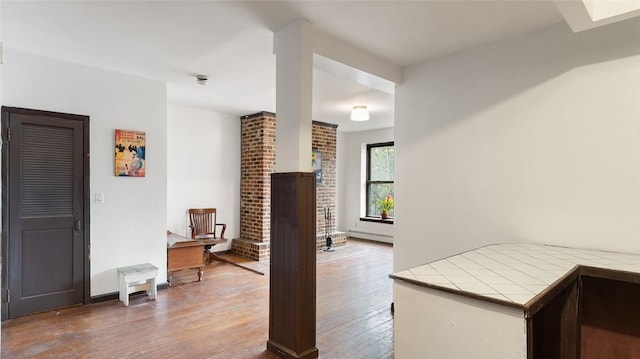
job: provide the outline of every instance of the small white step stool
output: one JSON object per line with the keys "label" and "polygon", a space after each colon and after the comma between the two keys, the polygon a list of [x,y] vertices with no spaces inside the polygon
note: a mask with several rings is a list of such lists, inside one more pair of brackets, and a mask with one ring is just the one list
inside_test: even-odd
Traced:
{"label": "small white step stool", "polygon": [[157,292],[156,277],[158,272],[158,268],[148,262],[144,264],[141,264],[117,268],[119,275],[119,299],[124,302],[125,307],[129,305],[129,294],[143,290],[147,291],[148,296],[153,300],[155,300],[157,296]]}

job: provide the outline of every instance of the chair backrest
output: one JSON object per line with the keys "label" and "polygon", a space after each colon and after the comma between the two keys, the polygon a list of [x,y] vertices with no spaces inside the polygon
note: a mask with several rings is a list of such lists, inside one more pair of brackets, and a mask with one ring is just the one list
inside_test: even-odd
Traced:
{"label": "chair backrest", "polygon": [[216,239],[216,208],[204,208],[202,209],[189,209],[189,215],[191,231],[191,238],[194,239],[198,238],[202,238],[202,236],[211,236]]}

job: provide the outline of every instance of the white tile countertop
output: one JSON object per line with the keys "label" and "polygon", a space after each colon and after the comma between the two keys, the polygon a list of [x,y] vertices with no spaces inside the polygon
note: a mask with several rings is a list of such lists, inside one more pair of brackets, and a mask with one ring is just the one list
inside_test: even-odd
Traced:
{"label": "white tile countertop", "polygon": [[392,274],[391,278],[446,291],[475,297],[512,306],[526,308],[528,303],[548,288],[571,272],[577,266],[586,266],[640,274],[640,255],[532,244],[497,244],[487,246]]}

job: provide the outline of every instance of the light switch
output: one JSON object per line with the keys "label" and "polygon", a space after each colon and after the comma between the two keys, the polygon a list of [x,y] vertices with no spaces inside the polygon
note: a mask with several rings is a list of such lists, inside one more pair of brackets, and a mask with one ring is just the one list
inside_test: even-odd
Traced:
{"label": "light switch", "polygon": [[96,203],[104,203],[104,194],[102,193],[96,193],[95,198]]}

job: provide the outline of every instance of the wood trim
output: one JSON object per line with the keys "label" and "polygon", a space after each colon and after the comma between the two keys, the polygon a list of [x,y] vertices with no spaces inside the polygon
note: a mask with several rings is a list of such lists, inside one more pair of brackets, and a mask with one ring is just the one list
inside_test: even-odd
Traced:
{"label": "wood trim", "polygon": [[41,110],[31,109],[26,108],[14,107],[2,106],[2,111],[7,111],[7,114],[10,113],[22,114],[35,116],[56,117],[68,119],[73,120],[83,121],[88,120],[89,116],[58,112]]}
{"label": "wood trim", "polygon": [[527,350],[528,358],[548,358],[552,357],[567,358],[579,358],[579,315],[578,311],[580,302],[579,297],[579,277],[576,277],[552,298],[533,316],[527,319]]}
{"label": "wood trim", "polygon": [[535,358],[534,357],[534,330],[533,321],[529,319],[527,320],[526,321],[526,350],[527,354],[526,358],[531,359]]}
{"label": "wood trim", "polygon": [[316,337],[316,181],[314,173],[296,172],[292,173],[271,173],[271,219],[270,264],[269,317],[269,339],[267,343],[267,349],[284,358],[317,358]]}
{"label": "wood trim", "polygon": [[525,305],[525,318],[531,318],[540,310],[572,283],[577,280],[580,275],[580,266],[576,266],[566,274],[562,278],[551,285],[544,290]]}
{"label": "wood trim", "polygon": [[476,299],[481,301],[493,303],[524,310],[526,306],[506,300],[502,300],[495,298],[483,296],[479,294],[458,290],[427,283],[420,281],[402,277],[397,276],[393,274],[389,274],[389,278],[409,283],[418,286],[433,289],[458,295],[465,297]]}
{"label": "wood trim", "polygon": [[580,304],[580,291],[579,287],[580,277],[578,277],[562,292],[566,296],[561,311],[560,326],[561,324],[561,344],[560,357],[565,358],[580,358],[580,344],[579,315],[578,311]]}
{"label": "wood trim", "polygon": [[3,106],[1,111],[2,163],[2,212],[1,249],[2,270],[1,277],[1,309],[0,313],[2,320],[8,319],[8,298],[7,291],[9,279],[7,267],[8,245],[8,211],[8,191],[9,163],[8,144],[7,133],[9,126],[9,112],[10,108]]}
{"label": "wood trim", "polygon": [[84,304],[91,304],[91,246],[90,233],[91,223],[90,219],[91,205],[90,182],[90,116],[78,116],[83,118],[83,130],[84,162],[83,166],[84,170],[83,177],[83,196],[84,207],[83,220],[84,224],[83,231],[85,244],[84,245],[84,286],[85,290],[84,295]]}
{"label": "wood trim", "polygon": [[607,279],[625,282],[637,284],[640,284],[640,275],[637,273],[619,270],[608,269],[588,266],[580,266],[580,271],[581,276],[595,277],[598,278]]}

